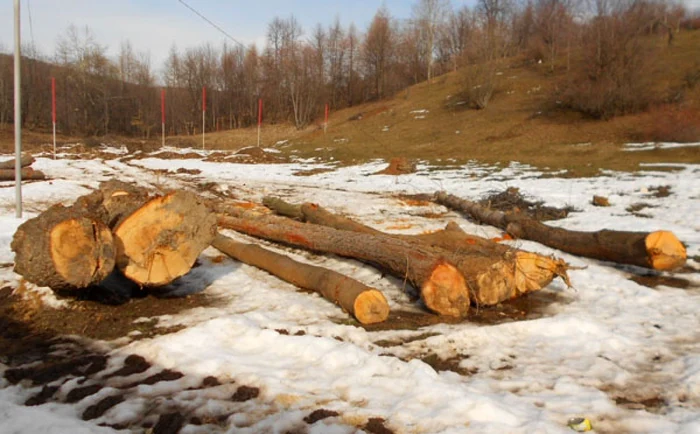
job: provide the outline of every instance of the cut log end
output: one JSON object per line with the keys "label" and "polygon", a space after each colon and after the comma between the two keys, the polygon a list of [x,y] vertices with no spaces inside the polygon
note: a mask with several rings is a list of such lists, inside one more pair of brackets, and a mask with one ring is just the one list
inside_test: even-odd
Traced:
{"label": "cut log end", "polygon": [[50,250],[50,255],[57,273],[63,278],[68,285],[81,288],[100,281],[110,274],[114,267],[113,238],[109,228],[100,223],[88,218],[73,218],[59,223],[54,226],[49,234]]}
{"label": "cut log end", "polygon": [[524,251],[517,251],[515,261],[516,265],[515,270],[515,286],[518,293],[513,296],[539,290],[551,283],[554,278],[561,277],[568,286],[571,286],[567,271],[569,267],[565,261]]}
{"label": "cut log end", "polygon": [[388,318],[390,309],[386,299],[380,291],[372,289],[372,290],[365,291],[358,295],[354,302],[353,308],[355,317],[361,324],[373,324],[385,321]]}
{"label": "cut log end", "polygon": [[666,231],[657,231],[649,234],[645,240],[645,245],[650,265],[653,269],[665,271],[682,267],[685,263],[687,258],[687,253],[685,248],[678,238],[672,232]]}
{"label": "cut log end", "polygon": [[179,191],[149,201],[121,222],[113,232],[117,241],[117,265],[126,277],[141,285],[154,286],[167,284],[189,272],[200,252],[206,248],[213,239],[216,231],[216,219],[197,198],[194,194]]}
{"label": "cut log end", "polygon": [[463,276],[456,267],[447,263],[441,263],[433,269],[430,278],[421,286],[421,297],[426,306],[432,311],[438,314],[442,315],[458,317],[464,317],[468,314],[470,303],[469,294],[469,290]]}

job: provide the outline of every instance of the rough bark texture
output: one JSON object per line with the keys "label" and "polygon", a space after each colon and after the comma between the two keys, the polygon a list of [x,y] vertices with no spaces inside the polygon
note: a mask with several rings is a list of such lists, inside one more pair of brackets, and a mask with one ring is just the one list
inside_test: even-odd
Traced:
{"label": "rough bark texture", "polygon": [[15,254],[15,271],[29,281],[40,286],[46,286],[58,290],[74,290],[97,284],[109,275],[115,264],[115,246],[113,237],[109,229],[100,219],[85,213],[84,209],[54,205],[37,217],[27,221],[18,228],[14,236],[11,247]]}
{"label": "rough bark texture", "polygon": [[479,237],[467,234],[454,223],[448,224],[445,229],[430,234],[410,235],[387,234],[342,216],[336,215],[315,204],[291,205],[279,199],[273,200],[268,199],[266,205],[278,213],[288,215],[299,215],[305,221],[338,229],[375,235],[391,236],[409,242],[445,249],[447,259],[459,269],[466,279],[474,303],[484,305],[493,305],[528,292],[539,290],[549,284],[557,276],[562,277],[568,285],[567,266],[563,261],[532,253],[522,251]]}
{"label": "rough bark texture", "polygon": [[318,225],[298,223],[284,218],[271,216],[248,219],[220,216],[218,225],[254,236],[316,251],[336,254],[373,263],[402,279],[406,280],[420,290],[421,298],[429,309],[439,314],[454,316],[466,316],[469,308],[469,291],[462,274],[446,258],[450,253],[441,249],[422,246],[389,236],[379,234],[373,235],[339,230]]}
{"label": "rough bark texture", "polygon": [[[27,154],[21,154],[21,167],[27,167],[34,163],[35,159],[31,155]],[[15,158],[6,160],[0,162],[0,170],[9,169],[14,170],[15,166]]]}
{"label": "rough bark texture", "polygon": [[551,227],[516,213],[508,214],[498,211],[491,211],[475,203],[441,192],[436,195],[437,202],[446,206],[466,213],[477,221],[504,229],[513,237],[532,240],[572,254],[591,258],[661,270],[670,270],[684,266],[687,256],[685,248],[673,233],[666,231],[659,231],[650,233],[607,230],[592,232],[583,232]]}
{"label": "rough bark texture", "polygon": [[264,270],[282,279],[299,287],[317,292],[330,301],[337,304],[347,312],[353,315],[361,324],[372,324],[386,320],[389,313],[389,305],[381,292],[362,283],[334,271],[320,267],[298,262],[286,256],[268,250],[256,245],[241,243],[218,233],[211,245],[231,257],[237,260]]}
{"label": "rough bark texture", "polygon": [[[20,170],[22,180],[42,180],[47,179],[45,175],[42,171],[35,170],[29,167],[25,167]],[[15,181],[15,169],[0,169],[0,181]]]}

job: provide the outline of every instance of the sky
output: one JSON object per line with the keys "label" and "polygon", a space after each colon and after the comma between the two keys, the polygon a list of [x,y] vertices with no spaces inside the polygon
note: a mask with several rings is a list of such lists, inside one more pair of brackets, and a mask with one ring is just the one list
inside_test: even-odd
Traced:
{"label": "sky", "polygon": [[[21,0],[22,10],[22,41],[28,42],[33,40],[39,51],[46,55],[53,54],[57,39],[72,24],[79,27],[88,26],[101,44],[106,46],[110,55],[115,56],[122,42],[128,39],[137,50],[150,52],[153,68],[159,69],[173,44],[182,49],[208,42],[218,45],[225,41],[226,37],[183,5],[179,0]],[[411,6],[418,0],[227,0],[184,0],[246,46],[254,42],[261,48],[264,44],[267,25],[275,16],[286,18],[293,14],[300,22],[308,35],[317,23],[330,24],[337,16],[345,27],[354,22],[359,31],[364,31],[379,8],[385,4],[392,16],[399,19],[405,19],[411,17]],[[0,5],[0,51],[11,52],[13,41],[13,8],[11,0],[1,0]],[[473,5],[476,0],[452,0],[452,6]],[[700,9],[700,0],[683,0],[692,8]]]}

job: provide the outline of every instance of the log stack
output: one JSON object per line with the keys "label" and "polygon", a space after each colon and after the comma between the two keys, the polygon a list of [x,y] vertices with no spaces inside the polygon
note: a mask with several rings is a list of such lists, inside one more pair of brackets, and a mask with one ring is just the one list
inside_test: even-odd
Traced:
{"label": "log stack", "polygon": [[[36,160],[31,155],[23,154],[20,161],[21,169],[21,176],[23,180],[42,180],[46,179],[45,174],[39,170],[35,170],[30,167]],[[14,158],[9,160],[0,161],[0,181],[15,181],[15,166],[16,162]]]}

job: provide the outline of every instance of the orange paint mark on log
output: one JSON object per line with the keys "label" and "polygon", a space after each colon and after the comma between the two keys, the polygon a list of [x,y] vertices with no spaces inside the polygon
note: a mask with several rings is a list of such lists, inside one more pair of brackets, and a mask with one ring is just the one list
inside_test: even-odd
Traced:
{"label": "orange paint mark on log", "polygon": [[297,244],[308,245],[310,244],[308,240],[302,236],[297,234],[289,233],[291,234],[287,234],[285,238],[291,243],[293,244]]}
{"label": "orange paint mark on log", "polygon": [[211,262],[216,264],[221,263],[225,260],[225,256],[223,255],[218,255],[216,256],[211,258]]}
{"label": "orange paint mark on log", "polygon": [[233,206],[245,209],[252,209],[257,208],[260,206],[258,204],[251,202],[235,202],[231,204],[233,205]]}
{"label": "orange paint mark on log", "polygon": [[[500,242],[514,239],[511,235],[507,233],[503,233],[501,236],[501,237],[492,238],[491,241],[496,242]],[[472,244],[474,243],[472,240]]]}
{"label": "orange paint mark on log", "polygon": [[407,224],[400,224],[392,225],[385,228],[388,230],[399,230],[412,228],[415,225],[406,223]]}

